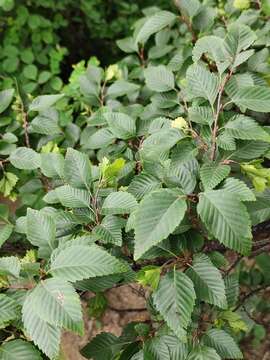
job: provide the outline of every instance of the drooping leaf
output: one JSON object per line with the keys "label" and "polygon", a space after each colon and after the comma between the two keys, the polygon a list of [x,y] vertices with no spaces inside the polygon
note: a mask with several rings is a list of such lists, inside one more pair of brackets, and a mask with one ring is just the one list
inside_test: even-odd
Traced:
{"label": "drooping leaf", "polygon": [[36,345],[50,358],[55,358],[59,351],[61,329],[55,326],[50,324],[42,319],[39,312],[41,307],[36,306],[36,300],[32,291],[27,296],[24,302],[22,310],[22,317],[24,329],[25,329],[27,334]]}
{"label": "drooping leaf", "polygon": [[113,215],[108,215],[103,218],[102,222],[93,229],[94,233],[99,237],[101,242],[106,243],[110,243],[119,246],[123,245],[122,244],[122,231],[123,223],[121,219],[120,218]]}
{"label": "drooping leaf", "polygon": [[56,245],[55,239],[56,235],[56,225],[53,217],[43,213],[40,211],[29,208],[27,210],[27,238],[30,243],[43,249],[45,249],[46,253],[49,255]]}
{"label": "drooping leaf", "polygon": [[23,316],[29,316],[28,311],[28,301],[32,303],[33,312],[39,315],[42,320],[54,326],[71,330],[81,334],[83,333],[83,324],[81,306],[79,297],[72,285],[62,279],[56,278],[50,278],[39,283],[32,291],[29,296],[31,298],[26,297],[23,307]]}
{"label": "drooping leaf", "polygon": [[55,153],[42,153],[41,156],[41,166],[40,164],[41,171],[46,177],[53,178],[63,178],[64,176],[64,158],[61,154]]}
{"label": "drooping leaf", "polygon": [[214,188],[223,180],[228,176],[231,170],[230,166],[211,163],[204,163],[200,170],[200,176],[205,190],[210,190]]}
{"label": "drooping leaf", "polygon": [[121,348],[122,347],[117,344],[117,337],[114,335],[110,333],[102,333],[97,335],[94,339],[81,350],[81,354],[85,357],[87,358],[91,358],[95,360],[111,360],[112,358],[115,354],[117,350]]}
{"label": "drooping leaf", "polygon": [[121,191],[117,191],[119,192],[114,192],[109,195],[105,200],[102,207],[102,213],[108,215],[124,214],[128,214],[135,210],[138,205],[136,200],[133,195],[127,192]]}
{"label": "drooping leaf", "polygon": [[10,236],[11,235],[14,228],[15,227],[11,224],[7,224],[5,225],[0,227],[0,248]]}
{"label": "drooping leaf", "polygon": [[256,86],[246,86],[238,88],[235,92],[231,97],[232,101],[238,106],[242,106],[251,110],[259,112],[270,112],[270,89],[267,87],[255,85]]}
{"label": "drooping leaf", "polygon": [[224,331],[220,329],[213,329],[215,328],[208,330],[204,337],[203,338],[204,343],[208,346],[214,348],[221,358],[240,359],[244,358],[243,357],[242,353],[237,345],[235,341],[229,334]]}
{"label": "drooping leaf", "polygon": [[19,259],[15,256],[9,256],[5,257],[1,257],[0,260],[0,275],[5,275],[12,276],[16,278],[18,278],[20,273],[21,265]]}
{"label": "drooping leaf", "polygon": [[40,165],[41,162],[40,155],[33,150],[25,147],[18,147],[16,150],[11,153],[10,157],[10,161],[12,165],[19,169],[26,170],[32,170],[37,169]]}
{"label": "drooping leaf", "polygon": [[42,95],[35,98],[32,102],[29,107],[29,111],[43,111],[51,107],[52,106],[60,99],[65,95],[62,94],[58,94],[60,95]]}
{"label": "drooping leaf", "polygon": [[14,89],[5,89],[7,90],[2,90],[0,93],[0,114],[6,110],[10,104],[12,100],[14,93]]}
{"label": "drooping leaf", "polygon": [[26,341],[19,339],[15,339],[17,340],[12,340],[4,343],[0,348],[0,356],[1,360],[34,360],[42,360],[41,354],[39,352],[32,344]]}
{"label": "drooping leaf", "polygon": [[221,360],[220,356],[218,354],[214,349],[207,346],[202,346],[200,345],[193,349],[189,354],[187,358],[187,360]]}
{"label": "drooping leaf", "polygon": [[148,250],[153,246],[157,244],[169,236],[181,222],[184,216],[187,206],[183,194],[179,191],[175,191],[167,189],[162,189],[153,192],[142,200],[136,213],[135,226],[135,251],[134,258],[138,259]]}
{"label": "drooping leaf", "polygon": [[137,34],[135,42],[138,43],[145,43],[151,35],[161,30],[165,27],[171,25],[176,18],[176,14],[166,11],[160,11],[148,18],[140,30]]}
{"label": "drooping leaf", "polygon": [[174,76],[172,71],[168,69],[163,65],[160,65],[156,66],[149,66],[144,72],[147,87],[152,90],[158,92],[165,92],[174,89]]}
{"label": "drooping leaf", "polygon": [[[14,319],[19,316],[19,308],[20,308],[18,303],[8,296],[4,294],[0,294],[0,325],[3,326],[5,322],[7,322]],[[1,349],[0,351],[1,353]]]}
{"label": "drooping leaf", "polygon": [[219,84],[218,77],[213,73],[212,73],[207,69],[201,65],[193,64],[188,69],[186,74],[187,84],[187,88],[191,95],[195,98],[201,97],[209,101],[212,106],[216,99],[218,92]]}
{"label": "drooping leaf", "polygon": [[128,267],[124,264],[101,248],[95,245],[90,246],[80,245],[74,245],[62,250],[52,261],[51,264],[50,271],[53,275],[68,281],[75,281],[95,277],[119,273],[127,271]]}
{"label": "drooping leaf", "polygon": [[163,317],[168,325],[180,339],[185,337],[185,331],[191,320],[191,316],[195,303],[196,294],[195,293],[192,281],[183,273],[179,271],[172,271],[163,277],[160,282],[158,287],[153,296],[153,300],[156,307]]}
{"label": "drooping leaf", "polygon": [[236,178],[232,178],[230,177],[225,180],[223,186],[222,184],[222,189],[231,193],[235,195],[239,200],[244,201],[255,201],[256,199],[255,195],[254,194],[250,188],[242,181]]}
{"label": "drooping leaf", "polygon": [[193,260],[191,267],[187,270],[186,274],[190,277],[194,284],[194,287],[196,292],[197,298],[205,301],[211,304],[218,306],[222,308],[226,308],[227,306],[225,291],[225,286],[221,274],[217,268],[213,265],[208,257],[204,254],[195,254]]}
{"label": "drooping leaf", "polygon": [[234,194],[220,190],[208,191],[200,195],[200,200],[197,209],[201,219],[209,231],[223,244],[232,249],[244,254],[248,254],[251,247],[251,223],[247,211],[245,207]]}
{"label": "drooping leaf", "polygon": [[227,133],[231,136],[237,139],[246,140],[259,140],[267,142],[270,142],[270,136],[256,121],[249,117],[242,115],[235,115],[230,121],[226,123],[225,128]]}
{"label": "drooping leaf", "polygon": [[136,128],[135,121],[133,118],[126,114],[118,112],[109,112],[104,114],[104,117],[108,123],[110,129],[116,138],[124,139],[128,139],[134,137],[136,133]]}
{"label": "drooping leaf", "polygon": [[72,187],[68,185],[64,185],[55,189],[55,193],[57,197],[63,206],[74,208],[82,208],[89,207],[90,205],[90,195],[88,191],[81,189],[77,189]]}
{"label": "drooping leaf", "polygon": [[89,159],[87,155],[71,148],[68,148],[65,159],[64,168],[64,175],[66,182],[70,185],[75,188],[83,188],[89,190],[91,183],[92,178],[91,171],[91,167]]}

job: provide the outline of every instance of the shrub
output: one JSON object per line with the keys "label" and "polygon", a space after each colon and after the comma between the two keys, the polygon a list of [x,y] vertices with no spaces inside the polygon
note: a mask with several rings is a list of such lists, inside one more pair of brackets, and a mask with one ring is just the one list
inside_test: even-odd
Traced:
{"label": "shrub", "polygon": [[[268,83],[268,26],[264,19],[270,13],[266,3],[243,11],[233,6],[233,2],[204,5],[196,0],[176,1],[180,14],[152,8],[145,11],[145,17],[136,22],[133,35],[116,42],[127,55],[121,61],[103,70],[94,59],[77,65],[63,94],[28,97],[18,90],[8,89],[1,93],[2,126],[4,130],[1,142],[2,170],[1,190],[7,196],[18,197],[20,204],[15,216],[8,213],[7,206],[1,205],[2,228],[0,239],[5,256],[0,259],[2,344],[0,351],[3,359],[16,358],[18,353],[25,354],[25,359],[40,359],[45,354],[51,359],[57,357],[62,328],[83,334],[83,326],[80,294],[87,289],[96,293],[95,306],[100,312],[107,306],[102,293],[109,288],[137,281],[145,291],[151,322],[129,324],[120,338],[108,333],[100,334],[81,350],[85,358],[136,360],[142,359],[213,360],[243,358],[238,345],[245,333],[253,332],[258,342],[264,337],[263,327],[254,326],[253,311],[264,311],[267,305],[259,295],[269,284],[269,239],[253,240],[253,227],[270,219],[270,171],[264,164],[270,157],[270,127],[265,125],[270,107],[270,91]],[[15,339],[10,340],[10,331]]]}

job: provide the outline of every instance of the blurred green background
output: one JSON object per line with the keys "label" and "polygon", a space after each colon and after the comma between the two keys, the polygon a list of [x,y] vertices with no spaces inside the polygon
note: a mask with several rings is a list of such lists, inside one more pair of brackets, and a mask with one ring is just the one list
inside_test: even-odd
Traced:
{"label": "blurred green background", "polygon": [[67,80],[72,70],[72,65],[83,59],[87,60],[92,56],[96,56],[103,66],[113,63],[120,57],[121,50],[116,46],[115,40],[127,36],[131,31],[131,26],[140,16],[143,8],[151,6],[159,6],[165,9],[171,7],[171,0],[46,0],[0,0],[0,69],[1,83],[0,88],[6,88],[16,79],[26,93],[48,93],[59,91]]}

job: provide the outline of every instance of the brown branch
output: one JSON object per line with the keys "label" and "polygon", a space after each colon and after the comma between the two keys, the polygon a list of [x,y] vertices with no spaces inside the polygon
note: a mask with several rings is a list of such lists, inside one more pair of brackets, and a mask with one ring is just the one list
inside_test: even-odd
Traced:
{"label": "brown branch", "polygon": [[231,69],[229,73],[228,72],[219,90],[217,102],[217,107],[214,122],[214,126],[212,132],[212,142],[211,155],[210,157],[212,161],[215,159],[216,150],[216,146],[218,127],[218,122],[220,113],[222,110],[222,105],[221,101],[222,97],[225,87],[226,84],[232,76],[233,72]]}
{"label": "brown branch", "polygon": [[248,299],[257,293],[263,290],[267,290],[270,289],[270,287],[269,285],[265,285],[263,286],[262,286],[252,290],[243,297],[238,304],[234,309],[233,311],[237,311]]}

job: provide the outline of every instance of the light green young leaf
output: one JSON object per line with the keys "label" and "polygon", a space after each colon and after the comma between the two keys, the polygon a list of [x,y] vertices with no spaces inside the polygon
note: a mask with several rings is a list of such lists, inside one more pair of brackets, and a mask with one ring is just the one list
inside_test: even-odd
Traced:
{"label": "light green young leaf", "polygon": [[222,243],[228,247],[243,254],[248,254],[251,248],[251,241],[252,237],[251,230],[251,222],[246,208],[233,193],[220,190],[214,190],[201,193],[197,210],[203,222],[209,231]]}
{"label": "light green young leaf", "polygon": [[163,277],[160,282],[158,289],[154,292],[153,297],[154,304],[165,320],[168,325],[180,339],[185,339],[185,331],[191,320],[191,316],[195,303],[196,295],[192,281],[183,273],[179,271],[172,271]]}
{"label": "light green young leaf", "polygon": [[25,147],[19,147],[14,151],[12,152],[9,158],[12,165],[17,168],[19,169],[26,170],[32,170],[37,169],[40,165],[41,161],[40,154],[29,148]]}
{"label": "light green young leaf", "polygon": [[148,18],[137,34],[135,42],[138,43],[145,43],[151,35],[163,29],[164,27],[169,26],[176,20],[176,14],[166,11],[160,11]]}
{"label": "light green young leaf", "polygon": [[181,222],[185,214],[187,207],[184,196],[181,192],[167,189],[162,189],[153,192],[142,200],[136,213],[135,224],[135,251],[134,256],[135,260],[139,259],[144,253],[152,247],[168,237]]}

